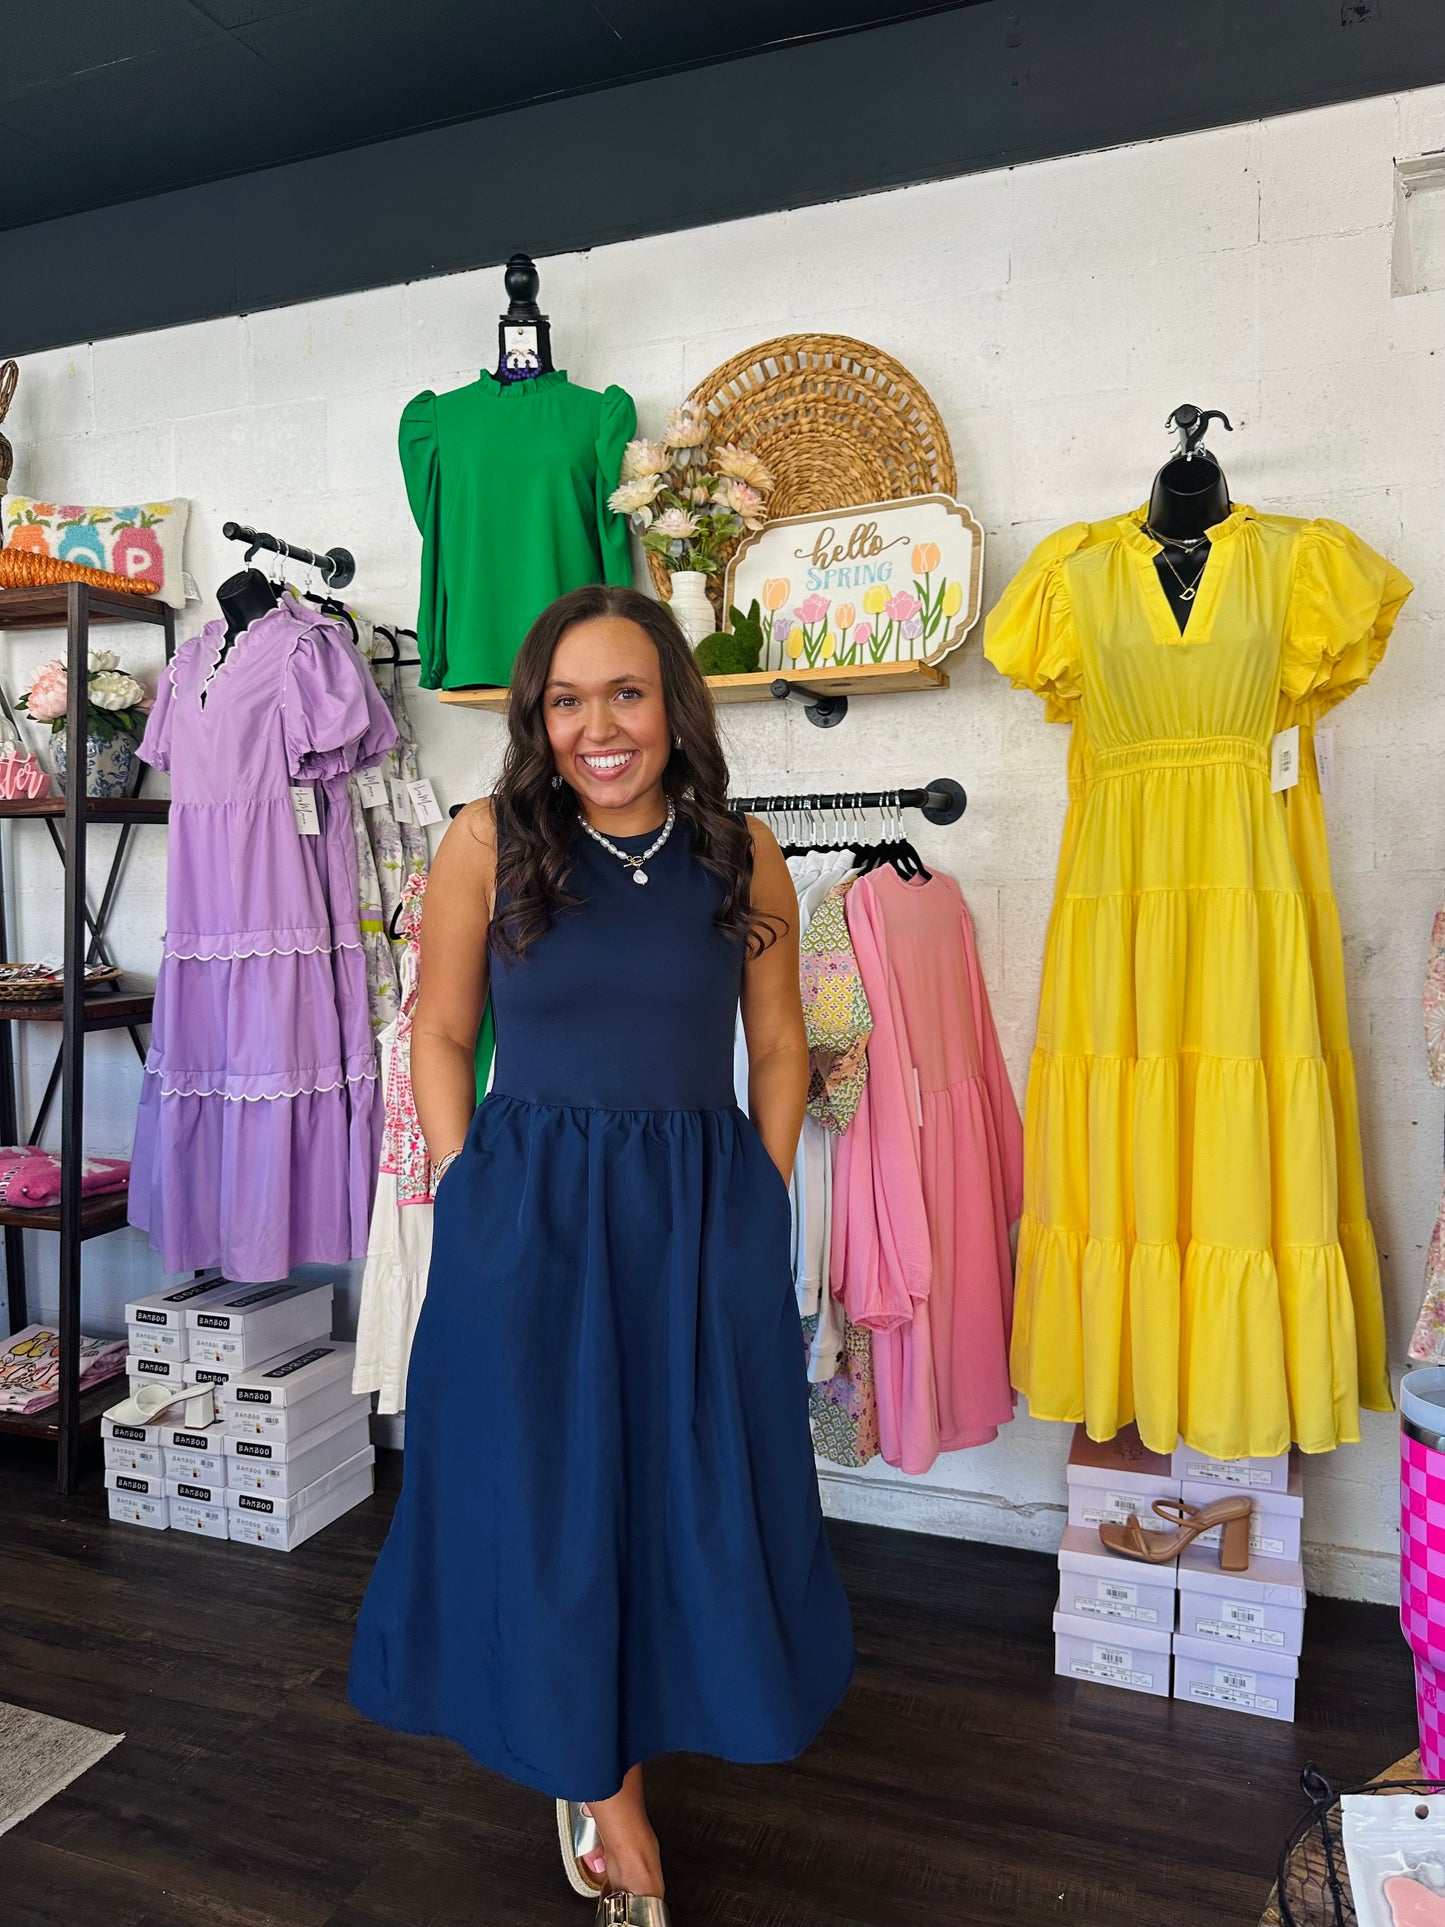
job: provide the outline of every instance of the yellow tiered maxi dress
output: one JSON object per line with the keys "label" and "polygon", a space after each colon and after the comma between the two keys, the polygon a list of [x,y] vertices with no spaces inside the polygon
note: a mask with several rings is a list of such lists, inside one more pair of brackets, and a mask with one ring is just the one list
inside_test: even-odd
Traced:
{"label": "yellow tiered maxi dress", "polygon": [[1218,526],[1183,634],[1160,584],[1142,510],[1103,525],[1076,524],[1041,543],[987,619],[985,653],[1010,680],[1043,696],[1051,719],[1075,723],[1074,790],[1047,944],[1026,1111],[1026,1171],[1011,1368],[1035,1416],[1084,1424],[1104,1440],[1133,1419],[1149,1448],[1167,1453],[1178,1439],[1218,1458],[1322,1450],[1359,1438],[1358,1406],[1390,1410],[1378,1266],[1365,1208],[1353,1068],[1345,1019],[1342,954],[1317,795],[1292,801],[1270,791],[1270,743],[1279,720],[1310,722],[1370,676],[1411,585],[1340,524],[1263,515],[1240,505]]}

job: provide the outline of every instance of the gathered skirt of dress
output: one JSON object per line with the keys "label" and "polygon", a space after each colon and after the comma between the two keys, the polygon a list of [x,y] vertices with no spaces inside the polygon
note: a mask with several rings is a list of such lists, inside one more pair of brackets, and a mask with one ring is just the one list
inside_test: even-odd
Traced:
{"label": "gathered skirt of dress", "polygon": [[452,1737],[482,1763],[559,1798],[605,1798],[632,1764],[664,1751],[697,1751],[747,1763],[790,1759],[804,1749],[846,1689],[855,1660],[848,1612],[824,1533],[808,1436],[808,1392],[789,1266],[789,1194],[753,1125],[741,1110],[630,1111],[536,1103],[493,1091],[477,1109],[464,1149],[436,1191],[432,1268],[410,1360],[406,1484],[359,1623],[349,1691],[357,1708],[386,1726]]}

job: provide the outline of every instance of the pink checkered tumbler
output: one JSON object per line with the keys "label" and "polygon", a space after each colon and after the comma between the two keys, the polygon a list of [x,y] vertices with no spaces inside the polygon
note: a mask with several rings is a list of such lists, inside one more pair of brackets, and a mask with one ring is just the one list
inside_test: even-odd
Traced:
{"label": "pink checkered tumbler", "polygon": [[1401,1388],[1401,1627],[1414,1656],[1422,1773],[1429,1779],[1445,1778],[1445,1367],[1433,1366],[1406,1373]]}

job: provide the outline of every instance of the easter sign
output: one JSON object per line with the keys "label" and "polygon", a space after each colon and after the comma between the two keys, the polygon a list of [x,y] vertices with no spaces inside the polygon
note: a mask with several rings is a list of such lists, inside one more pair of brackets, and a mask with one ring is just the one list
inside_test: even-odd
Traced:
{"label": "easter sign", "polygon": [[935,663],[961,643],[979,616],[984,537],[982,528],[969,509],[944,494],[929,495],[774,520],[741,543],[728,567],[723,604],[746,609],[757,599],[765,630],[761,668],[846,667],[919,659]]}

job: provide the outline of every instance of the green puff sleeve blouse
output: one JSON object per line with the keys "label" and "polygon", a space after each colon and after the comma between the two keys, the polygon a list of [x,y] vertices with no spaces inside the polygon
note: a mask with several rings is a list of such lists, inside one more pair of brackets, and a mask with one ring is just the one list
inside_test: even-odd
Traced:
{"label": "green puff sleeve blouse", "polygon": [[418,627],[422,687],[507,685],[516,653],[532,621],[550,602],[571,589],[595,582],[631,585],[632,568],[626,518],[607,509],[607,497],[617,484],[624,446],[636,432],[636,407],[627,392],[613,385],[603,393],[573,386],[561,370],[503,385],[486,373],[474,384],[439,395],[426,390],[407,405],[400,422],[399,449],[410,505],[424,542]]}

